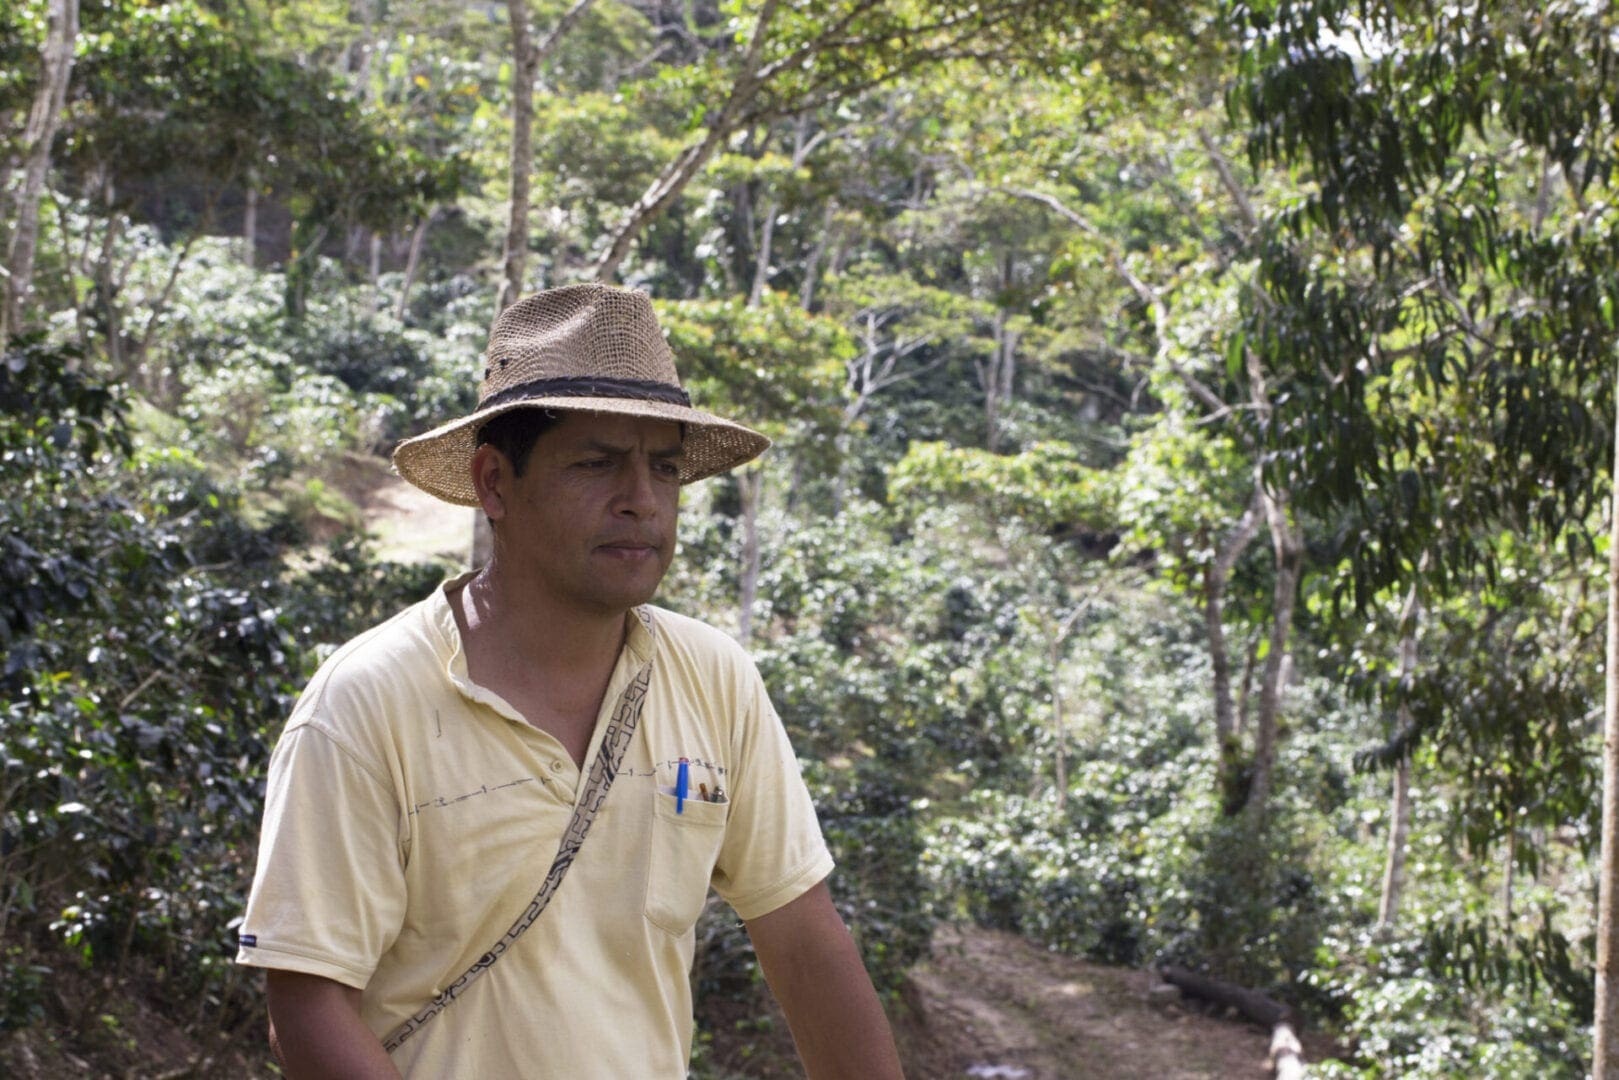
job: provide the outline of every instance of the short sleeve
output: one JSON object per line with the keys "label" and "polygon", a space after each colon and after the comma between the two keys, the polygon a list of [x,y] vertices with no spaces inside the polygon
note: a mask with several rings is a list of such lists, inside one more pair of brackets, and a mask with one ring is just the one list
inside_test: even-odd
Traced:
{"label": "short sleeve", "polygon": [[278,743],[270,761],[265,809],[255,876],[239,937],[238,963],[317,975],[363,990],[379,960],[397,937],[406,906],[397,799],[386,779],[326,731],[306,723],[288,730]]}
{"label": "short sleeve", "polygon": [[762,916],[797,898],[826,877],[834,868],[788,736],[769,699],[755,668],[749,662],[740,702],[740,743],[730,791],[731,810],[713,878],[714,889],[745,921]]}

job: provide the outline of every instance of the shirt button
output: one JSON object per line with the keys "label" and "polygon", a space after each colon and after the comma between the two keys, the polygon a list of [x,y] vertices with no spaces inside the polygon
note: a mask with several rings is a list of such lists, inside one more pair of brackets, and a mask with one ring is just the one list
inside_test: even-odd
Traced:
{"label": "shirt button", "polygon": [[550,764],[550,768],[553,773],[560,773],[562,770],[562,763],[557,760],[553,760]]}

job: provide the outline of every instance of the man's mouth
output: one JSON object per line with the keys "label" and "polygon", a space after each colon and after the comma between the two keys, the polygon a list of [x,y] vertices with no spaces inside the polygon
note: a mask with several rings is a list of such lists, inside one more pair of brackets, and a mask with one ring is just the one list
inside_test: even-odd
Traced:
{"label": "man's mouth", "polygon": [[657,545],[631,541],[626,541],[601,545],[596,550],[612,558],[631,560],[651,557],[657,555],[658,549]]}

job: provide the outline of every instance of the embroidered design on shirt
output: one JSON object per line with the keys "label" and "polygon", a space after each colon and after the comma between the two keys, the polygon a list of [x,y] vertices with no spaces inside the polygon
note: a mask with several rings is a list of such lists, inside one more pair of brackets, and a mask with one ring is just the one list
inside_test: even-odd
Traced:
{"label": "embroidered design on shirt", "polygon": [[482,785],[477,789],[455,796],[440,796],[415,804],[408,812],[408,816],[415,816],[425,809],[446,808],[486,794],[535,782],[546,784],[550,782],[546,777],[523,777],[495,786]]}

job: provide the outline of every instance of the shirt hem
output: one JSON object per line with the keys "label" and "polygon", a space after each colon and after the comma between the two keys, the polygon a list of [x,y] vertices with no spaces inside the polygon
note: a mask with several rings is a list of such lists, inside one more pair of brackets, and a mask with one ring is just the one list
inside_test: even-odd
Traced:
{"label": "shirt hem", "polygon": [[823,848],[806,863],[767,889],[728,901],[741,920],[748,921],[763,916],[798,898],[829,875],[835,865],[830,853]]}
{"label": "shirt hem", "polygon": [[238,950],[235,963],[245,966],[313,975],[329,979],[358,990],[365,990],[370,977],[328,960],[261,945]]}

